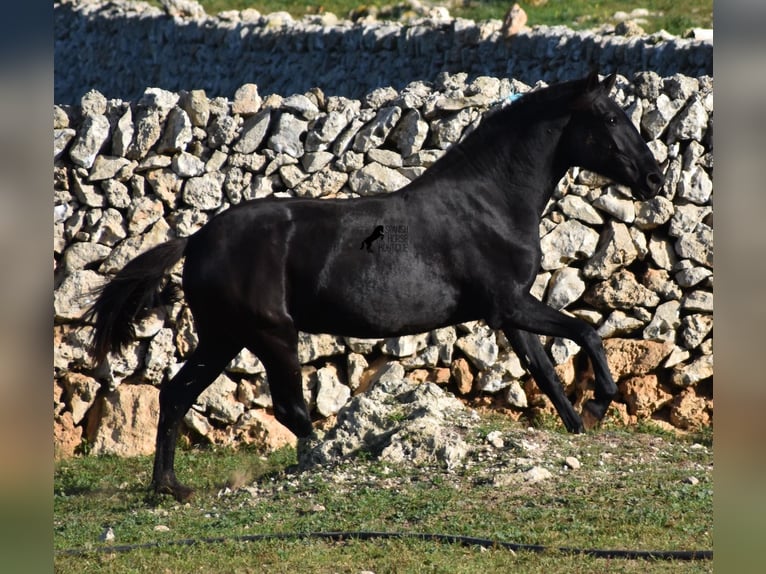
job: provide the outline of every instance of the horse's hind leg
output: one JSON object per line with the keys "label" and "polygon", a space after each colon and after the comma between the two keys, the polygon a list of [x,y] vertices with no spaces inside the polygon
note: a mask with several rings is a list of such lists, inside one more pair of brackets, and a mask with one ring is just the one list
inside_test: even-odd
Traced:
{"label": "horse's hind leg", "polygon": [[585,403],[585,408],[598,420],[602,419],[618,390],[610,372],[600,337],[590,325],[579,319],[568,316],[546,305],[531,295],[528,295],[522,299],[514,301],[507,316],[504,326],[513,327],[538,334],[563,337],[572,340],[582,347],[588,355],[594,370],[595,378],[595,398]]}
{"label": "horse's hind leg", "polygon": [[178,501],[183,502],[189,499],[193,493],[192,489],[179,483],[174,473],[174,459],[180,421],[205,388],[210,385],[239,350],[233,345],[212,344],[201,340],[196,349],[176,375],[171,379],[163,384],[160,390],[160,411],[152,482],[155,492],[165,494],[172,494]]}
{"label": "horse's hind leg", "polygon": [[275,416],[279,421],[298,437],[306,437],[312,433],[312,425],[307,405],[304,398],[301,371],[297,348],[297,333],[291,321],[287,320],[284,324],[259,330],[248,345],[249,349],[260,358],[266,369]]}
{"label": "horse's hind leg", "polygon": [[538,337],[531,333],[508,327],[504,332],[508,340],[524,366],[532,375],[539,388],[549,397],[569,432],[580,433],[584,431],[583,422],[563,392],[563,388],[555,371],[552,363],[548,357]]}

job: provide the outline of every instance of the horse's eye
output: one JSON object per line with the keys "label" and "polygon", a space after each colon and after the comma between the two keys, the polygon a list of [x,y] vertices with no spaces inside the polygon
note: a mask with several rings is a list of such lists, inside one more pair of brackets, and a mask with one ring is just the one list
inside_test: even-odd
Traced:
{"label": "horse's eye", "polygon": [[617,117],[615,116],[609,116],[607,119],[607,123],[610,125],[615,125],[617,122]]}

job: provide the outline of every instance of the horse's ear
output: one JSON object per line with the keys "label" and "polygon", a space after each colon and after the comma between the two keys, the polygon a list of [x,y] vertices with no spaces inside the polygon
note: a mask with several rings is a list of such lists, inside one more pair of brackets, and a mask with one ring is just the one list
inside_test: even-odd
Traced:
{"label": "horse's ear", "polygon": [[599,86],[599,76],[598,71],[594,69],[589,74],[586,79],[585,84],[585,93],[592,92],[596,90]]}
{"label": "horse's ear", "polygon": [[615,73],[614,73],[605,78],[601,85],[604,90],[605,94],[609,94],[611,92],[615,85],[617,77]]}

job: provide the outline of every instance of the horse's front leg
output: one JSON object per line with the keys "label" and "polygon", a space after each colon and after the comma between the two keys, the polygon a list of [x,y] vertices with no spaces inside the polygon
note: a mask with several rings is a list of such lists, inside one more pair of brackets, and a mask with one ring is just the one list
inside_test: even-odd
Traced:
{"label": "horse's front leg", "polygon": [[[571,339],[584,349],[592,364],[595,376],[595,397],[584,405],[588,412],[598,421],[602,420],[618,390],[609,369],[601,339],[593,327],[581,320],[564,314],[551,308],[529,294],[508,306],[509,310],[503,323],[504,328],[519,329],[542,335],[563,337]],[[570,432],[579,432],[580,428],[570,428],[571,421],[567,424],[567,418],[571,419],[571,415],[563,407],[564,413],[556,407]],[[527,353],[531,357],[537,357],[538,369],[540,369],[540,352],[531,354]],[[551,386],[544,373],[540,380],[545,380],[544,385]],[[513,332],[510,340],[513,346]],[[542,367],[543,374],[548,368]]]}
{"label": "horse's front leg", "polygon": [[537,335],[511,327],[507,327],[502,330],[506,337],[525,368],[530,372],[537,385],[550,399],[568,431],[574,433],[580,433],[585,431],[582,420],[564,393],[563,387],[555,371],[554,367]]}

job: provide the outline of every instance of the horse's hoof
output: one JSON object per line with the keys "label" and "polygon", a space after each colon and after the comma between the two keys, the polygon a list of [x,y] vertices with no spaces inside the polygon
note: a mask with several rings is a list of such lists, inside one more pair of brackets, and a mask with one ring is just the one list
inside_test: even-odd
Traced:
{"label": "horse's hoof", "polygon": [[583,405],[582,414],[583,423],[588,431],[599,424],[604,417],[608,408],[608,404],[605,405],[594,400],[589,400]]}
{"label": "horse's hoof", "polygon": [[194,494],[194,490],[191,488],[177,483],[173,484],[162,483],[160,484],[155,484],[154,489],[155,493],[162,495],[172,495],[179,503],[184,503],[190,500]]}

